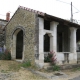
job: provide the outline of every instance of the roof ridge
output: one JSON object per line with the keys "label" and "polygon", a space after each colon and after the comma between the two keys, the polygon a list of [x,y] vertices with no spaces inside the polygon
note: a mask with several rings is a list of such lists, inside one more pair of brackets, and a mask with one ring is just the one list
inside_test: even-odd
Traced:
{"label": "roof ridge", "polygon": [[45,13],[35,10],[33,10],[33,9],[21,6],[18,7],[21,9],[22,9],[32,12],[36,13],[43,16],[45,15]]}

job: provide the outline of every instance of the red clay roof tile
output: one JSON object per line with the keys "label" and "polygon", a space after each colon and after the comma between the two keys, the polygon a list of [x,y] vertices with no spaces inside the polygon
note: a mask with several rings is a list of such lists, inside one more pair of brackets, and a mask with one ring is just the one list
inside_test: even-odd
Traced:
{"label": "red clay roof tile", "polygon": [[35,10],[28,8],[21,6],[19,6],[19,8],[30,11],[38,14],[44,16],[45,14],[45,13]]}

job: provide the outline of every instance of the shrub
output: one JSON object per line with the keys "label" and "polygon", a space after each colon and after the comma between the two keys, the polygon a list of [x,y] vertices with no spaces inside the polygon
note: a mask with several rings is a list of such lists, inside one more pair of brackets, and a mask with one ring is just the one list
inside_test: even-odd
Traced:
{"label": "shrub", "polygon": [[51,62],[54,66],[55,65],[57,60],[55,52],[51,51],[50,54]]}
{"label": "shrub", "polygon": [[10,50],[7,49],[5,50],[6,60],[11,60],[11,54]]}
{"label": "shrub", "polygon": [[44,62],[51,62],[49,56],[48,56],[44,58]]}
{"label": "shrub", "polygon": [[11,54],[9,50],[7,49],[4,51],[6,52],[0,53],[0,60],[11,60]]}
{"label": "shrub", "polygon": [[49,52],[47,57],[45,57],[44,62],[49,62],[53,65],[52,66],[53,71],[59,71],[60,69],[61,68],[57,65],[56,64],[57,60],[55,52],[51,51],[50,54]]}
{"label": "shrub", "polygon": [[50,51],[50,54],[49,52],[47,57],[45,57],[44,62],[51,62],[51,64],[56,64],[57,59],[55,53],[56,52]]}

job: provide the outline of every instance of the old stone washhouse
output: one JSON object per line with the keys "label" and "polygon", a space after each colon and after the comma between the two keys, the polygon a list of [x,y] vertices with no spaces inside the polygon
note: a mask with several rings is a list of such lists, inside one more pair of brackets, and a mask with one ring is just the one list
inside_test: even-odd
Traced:
{"label": "old stone washhouse", "polygon": [[66,20],[53,16],[31,9],[20,6],[14,14],[13,16],[8,23],[5,28],[6,30],[6,48],[10,49],[11,51],[11,56],[13,60],[26,61],[30,60],[32,64],[36,64],[35,63],[42,68],[43,66],[44,68],[44,56],[49,52],[53,50],[56,54],[57,59],[57,63],[58,65],[67,64],[72,64],[77,63],[77,50],[79,54],[80,49],[79,45],[80,37],[80,25],[79,25],[75,23],[69,22],[71,21]]}

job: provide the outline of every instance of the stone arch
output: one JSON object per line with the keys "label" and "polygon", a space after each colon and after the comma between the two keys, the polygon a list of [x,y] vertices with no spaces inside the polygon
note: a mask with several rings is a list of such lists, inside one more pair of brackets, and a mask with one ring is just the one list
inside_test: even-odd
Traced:
{"label": "stone arch", "polygon": [[[25,46],[24,43],[24,39],[25,35],[24,37],[25,31],[23,27],[17,27],[13,30],[12,35],[12,40],[11,53],[12,59],[19,59],[23,61],[24,59],[24,52],[25,48],[24,50]],[[22,43],[21,47],[20,44],[18,47],[19,41],[21,45]],[[21,49],[18,49],[18,48],[20,45]],[[20,50],[21,50],[21,52],[17,51]],[[21,36],[22,34],[22,38]],[[20,38],[20,39],[19,40],[19,38]],[[19,53],[21,54],[18,54]],[[18,55],[20,56],[17,56]]]}
{"label": "stone arch", "polygon": [[20,29],[23,30],[23,35],[25,35],[25,29],[21,26],[17,26],[19,27],[15,27],[11,34],[11,38],[13,38],[13,34],[14,34],[16,30]]}
{"label": "stone arch", "polygon": [[80,52],[80,29],[77,29],[76,34],[76,40],[77,48],[77,52]]}

